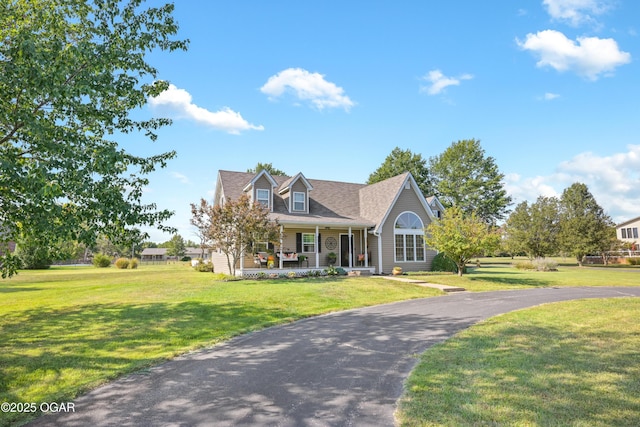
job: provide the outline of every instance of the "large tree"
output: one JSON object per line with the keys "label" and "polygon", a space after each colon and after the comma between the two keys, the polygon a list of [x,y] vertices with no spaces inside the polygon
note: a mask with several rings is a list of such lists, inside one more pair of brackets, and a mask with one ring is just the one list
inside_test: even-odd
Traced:
{"label": "large tree", "polygon": [[[160,224],[172,214],[166,210],[158,211],[155,205],[141,203],[142,192],[148,181],[144,176],[174,157],[174,151],[143,158],[129,153],[116,143],[117,135],[140,132],[155,141],[157,129],[170,123],[165,119],[138,120],[131,113],[168,88],[168,82],[157,80],[157,70],[146,61],[146,54],[156,49],[165,50],[186,49],[187,42],[172,39],[178,28],[172,16],[173,4],[145,9],[142,0],[5,0],[0,3],[0,211],[1,240],[5,242],[25,233],[38,236],[42,242],[69,237],[92,246],[99,232],[114,240],[122,240],[135,225],[147,225],[169,230]],[[12,265],[3,257],[0,262],[4,274],[12,274]]]}
{"label": "large tree", "polygon": [[563,191],[560,202],[561,207],[560,220],[560,244],[564,251],[576,257],[577,262],[581,267],[584,256],[590,254],[600,254],[604,251],[610,250],[615,230],[614,223],[597,202],[584,183],[575,183]]}
{"label": "large tree", "polygon": [[484,220],[478,217],[475,213],[467,214],[458,206],[452,206],[440,220],[431,222],[425,231],[425,242],[431,247],[442,253],[455,262],[458,268],[458,275],[462,276],[465,269],[465,264],[473,257],[486,252],[491,252],[498,248],[500,237],[496,229],[487,225]]}
{"label": "large tree", "polygon": [[500,172],[493,157],[486,157],[479,140],[471,139],[456,141],[441,154],[430,159],[429,166],[436,194],[445,207],[458,206],[467,214],[474,212],[488,224],[495,224],[505,216],[511,203],[511,197],[507,195],[503,182],[504,175]]}
{"label": "large tree", "polygon": [[433,195],[433,189],[429,172],[427,165],[427,161],[423,159],[421,154],[415,154],[409,150],[403,150],[396,146],[385,159],[383,163],[368,177],[367,184],[373,184],[393,177],[408,171],[412,174],[422,192],[426,196]]}
{"label": "large tree", "polygon": [[191,204],[192,216],[191,223],[200,230],[200,234],[204,236],[205,242],[215,248],[219,248],[226,256],[228,267],[231,274],[235,276],[236,264],[242,255],[251,251],[252,245],[256,242],[265,242],[276,243],[279,239],[279,228],[277,223],[270,221],[267,209],[261,204],[252,201],[248,195],[244,194],[235,200],[227,200],[221,205],[211,205],[202,198],[199,205]]}
{"label": "large tree", "polygon": [[559,201],[554,197],[548,197],[540,196],[531,206],[525,201],[517,205],[506,222],[507,246],[516,252],[526,252],[530,258],[539,258],[554,254],[558,251],[559,217]]}

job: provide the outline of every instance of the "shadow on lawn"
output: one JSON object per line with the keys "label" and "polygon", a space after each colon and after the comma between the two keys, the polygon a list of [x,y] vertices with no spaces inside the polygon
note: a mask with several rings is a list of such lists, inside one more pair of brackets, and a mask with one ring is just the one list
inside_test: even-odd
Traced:
{"label": "shadow on lawn", "polygon": [[518,271],[511,272],[502,270],[498,273],[487,271],[483,269],[476,269],[469,273],[465,276],[472,282],[477,282],[498,283],[504,285],[530,287],[547,287],[553,285],[552,281],[539,278],[532,278],[522,277],[522,273]]}
{"label": "shadow on lawn", "polygon": [[484,333],[458,339],[450,344],[449,349],[427,354],[415,370],[417,377],[409,379],[407,390],[423,389],[403,401],[401,406],[410,419],[424,420],[447,425],[521,424],[552,425],[592,425],[596,419],[599,425],[637,425],[639,381],[636,365],[637,358],[632,348],[616,345],[624,340],[624,332],[608,331],[606,338],[568,333],[560,327],[542,327],[531,325],[518,325],[492,333]]}
{"label": "shadow on lawn", "polygon": [[[37,398],[40,402],[69,401],[78,394],[104,381],[157,363],[191,347],[211,344],[227,339],[235,335],[292,319],[292,313],[277,309],[270,310],[248,304],[234,303],[220,304],[204,302],[183,302],[174,304],[160,303],[140,305],[94,304],[59,310],[40,308],[23,312],[14,318],[6,317],[0,321],[0,402],[25,402],[33,400],[32,393],[40,393]],[[0,413],[0,426],[27,419],[30,414]],[[50,388],[43,392],[33,390]]]}

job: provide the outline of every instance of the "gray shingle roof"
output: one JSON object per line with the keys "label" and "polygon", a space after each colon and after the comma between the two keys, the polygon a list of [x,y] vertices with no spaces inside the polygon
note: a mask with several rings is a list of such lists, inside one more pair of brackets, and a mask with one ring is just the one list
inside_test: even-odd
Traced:
{"label": "gray shingle roof", "polygon": [[[309,214],[295,213],[289,213],[284,200],[276,191],[274,195],[273,211],[270,216],[282,223],[294,223],[307,224],[357,226],[376,226],[383,219],[409,174],[406,172],[395,177],[371,185],[324,180],[306,179],[314,189],[310,191]],[[246,185],[255,177],[254,173],[226,171],[219,171],[220,184],[227,199],[235,199],[241,196]],[[273,176],[279,188],[291,182],[291,177],[285,176]]]}

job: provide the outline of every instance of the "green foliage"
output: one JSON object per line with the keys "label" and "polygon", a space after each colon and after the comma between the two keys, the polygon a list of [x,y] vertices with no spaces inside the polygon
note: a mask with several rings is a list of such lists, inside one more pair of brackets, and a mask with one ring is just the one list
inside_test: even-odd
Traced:
{"label": "green foliage", "polygon": [[37,270],[42,269],[48,269],[52,263],[52,257],[48,245],[45,243],[32,238],[23,238],[18,242],[15,254],[20,261],[21,268]]}
{"label": "green foliage", "polygon": [[[0,12],[0,157],[3,161],[0,176],[0,210],[4,229],[2,239],[15,240],[23,232],[39,236],[43,241],[76,240],[91,248],[100,232],[114,241],[127,241],[137,224],[155,226],[162,230],[173,230],[161,224],[173,214],[167,210],[157,211],[155,205],[142,203],[143,188],[149,184],[146,176],[175,156],[175,151],[144,158],[127,153],[113,139],[113,135],[141,132],[155,141],[157,129],[170,123],[167,119],[136,120],[137,113],[150,99],[168,88],[168,82],[157,79],[157,70],[145,61],[145,56],[153,50],[186,49],[187,42],[170,39],[177,33],[178,27],[172,16],[174,6],[170,4],[156,8],[141,9],[139,0],[113,2],[76,0],[56,1],[1,1]],[[0,265],[4,274],[11,275],[11,265],[1,260],[6,256],[0,254]]]}
{"label": "green foliage", "polygon": [[254,168],[247,169],[248,174],[249,173],[256,173],[256,174],[262,171],[262,170],[266,170],[270,175],[275,176],[286,176],[288,175],[284,172],[274,167],[273,167],[272,163],[264,163],[258,162]]}
{"label": "green foliage", "polygon": [[287,273],[287,277],[292,279],[297,277],[296,273],[294,271],[290,271]]}
{"label": "green foliage", "polygon": [[422,154],[415,154],[408,149],[403,151],[397,146],[385,159],[381,166],[372,173],[367,180],[367,184],[373,184],[396,176],[408,171],[410,172],[424,195],[429,195],[433,194],[433,188],[426,160],[422,158]]}
{"label": "green foliage", "polygon": [[115,263],[114,263],[117,268],[122,269],[128,269],[129,267],[130,262],[128,258],[124,258],[122,257],[117,259],[116,259]]}
{"label": "green foliage", "polygon": [[610,249],[612,244],[616,239],[615,227],[611,219],[598,204],[586,185],[581,183],[575,183],[563,191],[560,203],[561,207],[560,218],[560,244],[563,251],[575,257],[581,267],[584,255],[599,253]]}
{"label": "green foliage", "polygon": [[640,257],[631,257],[627,258],[627,263],[630,265],[640,265]]}
{"label": "green foliage", "polygon": [[458,275],[463,276],[466,262],[473,257],[486,252],[491,252],[499,246],[500,237],[496,231],[490,227],[480,218],[473,214],[467,216],[459,206],[452,206],[446,213],[442,219],[433,222],[426,228],[425,241],[428,245],[442,253],[455,262],[458,268]]}
{"label": "green foliage", "polygon": [[530,207],[527,201],[518,204],[507,220],[506,227],[506,247],[510,249],[509,253],[517,253],[524,252],[531,258],[540,258],[558,253],[559,245],[560,218],[559,203],[557,198],[540,196]]}
{"label": "green foliage", "polygon": [[213,263],[199,261],[194,267],[195,270],[199,272],[207,272],[214,273],[214,268]]}
{"label": "green foliage", "polygon": [[431,267],[431,271],[438,272],[449,272],[456,273],[458,272],[458,268],[455,262],[446,256],[443,252],[439,252],[433,259]]}
{"label": "green foliage", "polygon": [[182,257],[186,254],[186,247],[185,242],[181,235],[175,234],[170,240],[166,246],[167,250],[167,256]]}
{"label": "green foliage", "polygon": [[495,224],[505,216],[511,203],[511,197],[507,195],[503,182],[504,174],[500,173],[493,157],[486,157],[479,140],[472,139],[455,142],[440,155],[431,158],[429,162],[430,169],[436,194],[445,207],[458,206],[466,214],[474,213],[488,224]]}
{"label": "green foliage", "polygon": [[101,268],[105,268],[110,266],[112,261],[112,259],[110,256],[100,253],[94,255],[93,260],[93,265],[96,267]]}

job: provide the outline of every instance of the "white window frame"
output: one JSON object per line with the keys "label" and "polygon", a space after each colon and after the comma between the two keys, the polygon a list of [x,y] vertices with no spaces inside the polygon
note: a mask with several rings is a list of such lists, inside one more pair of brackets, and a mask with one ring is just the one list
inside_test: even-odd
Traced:
{"label": "white window frame", "polygon": [[[395,262],[401,263],[404,262],[424,262],[426,259],[425,254],[426,250],[424,242],[424,224],[421,218],[415,212],[405,211],[398,215],[394,224],[394,256]],[[397,225],[401,217],[406,214],[410,214],[415,216],[418,220],[420,224],[420,228],[398,228]],[[399,241],[398,237],[401,237],[401,246],[399,246]],[[410,251],[406,251],[409,247]],[[409,252],[409,257],[407,252]]]}
{"label": "white window frame", "polygon": [[[292,210],[296,212],[306,212],[306,194],[303,192],[293,192],[292,197]],[[302,200],[296,200],[296,195],[300,195],[302,196]],[[297,210],[296,205],[297,204],[302,204],[302,208]]]}
{"label": "white window frame", "polygon": [[[256,189],[256,201],[261,204],[267,208],[270,208],[270,190],[266,189]],[[266,193],[266,198],[264,197],[264,193]],[[263,197],[261,197],[261,192],[263,195]]]}
{"label": "white window frame", "polygon": [[[302,233],[302,252],[309,253],[315,253],[316,241],[316,237],[315,233]],[[305,237],[309,238],[309,241],[305,241]]]}

